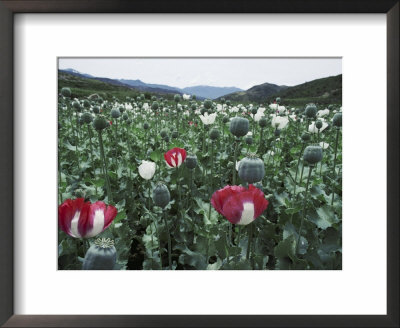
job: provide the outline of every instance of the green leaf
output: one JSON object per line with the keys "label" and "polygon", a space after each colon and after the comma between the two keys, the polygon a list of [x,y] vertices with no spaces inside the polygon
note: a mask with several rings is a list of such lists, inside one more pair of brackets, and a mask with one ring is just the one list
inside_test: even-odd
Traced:
{"label": "green leaf", "polygon": [[158,162],[161,158],[162,155],[160,151],[158,150],[154,150],[156,151],[153,151],[150,155],[151,160],[155,162]]}
{"label": "green leaf", "polygon": [[323,205],[325,206],[319,208],[315,211],[312,211],[308,217],[309,220],[318,226],[319,229],[325,230],[333,225],[339,221],[333,210],[330,206],[326,205]]}
{"label": "green leaf", "polygon": [[275,257],[282,259],[288,257],[293,261],[297,258],[295,257],[296,247],[296,242],[295,238],[292,234],[291,236],[283,240],[275,247],[274,252]]}

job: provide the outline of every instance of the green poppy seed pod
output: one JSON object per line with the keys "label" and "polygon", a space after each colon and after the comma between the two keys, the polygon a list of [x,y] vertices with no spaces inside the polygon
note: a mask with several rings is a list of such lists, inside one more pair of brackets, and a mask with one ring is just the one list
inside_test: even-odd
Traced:
{"label": "green poppy seed pod", "polygon": [[306,133],[304,133],[301,135],[301,140],[302,138],[303,142],[307,142],[311,140],[311,138],[310,134]]}
{"label": "green poppy seed pod", "polygon": [[124,113],[122,116],[123,120],[127,121],[128,119],[129,118],[127,113]]}
{"label": "green poppy seed pod", "polygon": [[160,182],[159,182],[153,191],[153,200],[155,205],[164,208],[167,206],[170,201],[170,193],[166,185]]}
{"label": "green poppy seed pod", "polygon": [[108,238],[98,238],[92,246],[88,250],[85,255],[85,256],[82,268],[84,270],[113,270],[116,263],[117,253],[114,245],[114,241]]}
{"label": "green poppy seed pod", "polygon": [[120,108],[119,106],[119,110],[121,114],[125,111],[125,107],[121,106]]}
{"label": "green poppy seed pod", "polygon": [[313,104],[309,104],[309,106],[308,104],[305,110],[305,113],[308,118],[314,118],[316,115],[317,111],[317,107]]}
{"label": "green poppy seed pod", "polygon": [[79,102],[75,101],[73,101],[72,106],[75,110],[79,112],[81,111],[81,107]]}
{"label": "green poppy seed pod", "polygon": [[194,112],[197,108],[196,104],[192,104],[191,107],[191,108]]}
{"label": "green poppy seed pod", "polygon": [[140,95],[140,100],[144,100],[145,99],[145,95],[143,94]]}
{"label": "green poppy seed pod", "polygon": [[126,121],[127,125],[130,125],[132,122],[132,120],[128,118]]}
{"label": "green poppy seed pod", "polygon": [[70,88],[65,87],[61,89],[61,95],[64,97],[71,97],[71,92]]}
{"label": "green poppy seed pod", "polygon": [[220,134],[219,130],[215,128],[212,128],[210,132],[210,139],[213,140],[217,140],[219,138]]}
{"label": "green poppy seed pod", "polygon": [[226,103],[229,107],[231,105],[231,101],[230,100],[226,100]]}
{"label": "green poppy seed pod", "polygon": [[109,125],[109,123],[104,116],[98,116],[94,119],[93,123],[93,127],[97,130],[100,131],[108,127]]}
{"label": "green poppy seed pod", "polygon": [[151,108],[153,109],[151,110],[156,110],[160,107],[159,106],[158,102],[154,101],[152,104]]}
{"label": "green poppy seed pod", "polygon": [[275,137],[279,137],[281,132],[281,130],[280,129],[276,129],[274,132]]}
{"label": "green poppy seed pod", "polygon": [[246,135],[248,133],[249,129],[249,123],[248,119],[240,117],[235,117],[231,119],[230,124],[230,132],[237,137],[241,137]]}
{"label": "green poppy seed pod", "polygon": [[163,139],[167,144],[170,140],[170,139],[168,135],[164,137]]}
{"label": "green poppy seed pod", "polygon": [[341,127],[342,125],[342,113],[336,113],[333,118],[333,125],[337,127]]}
{"label": "green poppy seed pod", "polygon": [[174,97],[174,101],[177,103],[179,103],[181,99],[181,96],[179,94],[175,94]]}
{"label": "green poppy seed pod", "polygon": [[93,109],[93,113],[98,114],[100,112],[100,108],[98,106],[94,106]]}
{"label": "green poppy seed pod", "polygon": [[262,117],[259,121],[259,126],[263,128],[267,126],[268,125],[268,121],[267,121],[266,117]]}
{"label": "green poppy seed pod", "polygon": [[241,160],[239,164],[238,174],[241,180],[250,183],[261,181],[265,174],[265,168],[264,163],[261,159],[256,157],[255,154],[251,154]]}
{"label": "green poppy seed pod", "polygon": [[111,110],[111,117],[114,118],[119,118],[121,115],[120,111],[118,111],[120,110],[115,108]]}
{"label": "green poppy seed pod", "polygon": [[315,126],[317,129],[321,129],[322,128],[322,124],[323,125],[321,120],[317,120],[315,124]]}
{"label": "green poppy seed pod", "polygon": [[175,138],[174,139],[178,137],[178,131],[173,131],[171,135],[173,137],[171,138]]}
{"label": "green poppy seed pod", "polygon": [[212,101],[208,99],[207,98],[204,102],[204,108],[208,110],[209,109],[212,107]]}
{"label": "green poppy seed pod", "polygon": [[147,130],[148,128],[149,130],[149,124],[146,122],[144,122],[143,125],[143,129]]}
{"label": "green poppy seed pod", "polygon": [[200,111],[201,115],[205,115],[203,114],[207,111],[206,110],[205,108],[201,108]]}
{"label": "green poppy seed pod", "polygon": [[89,100],[85,99],[83,103],[83,105],[85,108],[89,108],[91,104],[90,104]]}
{"label": "green poppy seed pod", "polygon": [[304,151],[303,158],[303,159],[311,165],[313,165],[321,161],[323,156],[322,148],[318,145],[310,145],[312,146],[307,146]]}
{"label": "green poppy seed pod", "polygon": [[332,110],[334,106],[331,104],[328,106],[329,111],[330,110]]}
{"label": "green poppy seed pod", "polygon": [[166,129],[162,129],[160,132],[160,136],[163,138],[165,138],[168,134],[167,130]]}
{"label": "green poppy seed pod", "polygon": [[99,97],[97,101],[98,101],[99,104],[102,104],[104,102],[103,98]]}
{"label": "green poppy seed pod", "polygon": [[151,99],[153,101],[155,101],[157,99],[156,96],[152,96]]}
{"label": "green poppy seed pod", "polygon": [[275,102],[279,104],[281,102],[281,98],[279,97],[277,97],[275,101],[277,101]]}
{"label": "green poppy seed pod", "polygon": [[251,112],[254,116],[258,111],[258,109],[254,107],[253,107],[251,111]]}
{"label": "green poppy seed pod", "polygon": [[253,144],[253,140],[252,136],[249,135],[245,137],[245,141],[247,145],[251,145]]}
{"label": "green poppy seed pod", "polygon": [[195,155],[189,155],[186,157],[185,164],[188,169],[192,169],[196,168],[197,164],[197,156]]}
{"label": "green poppy seed pod", "polygon": [[81,117],[81,121],[82,119],[83,123],[87,123],[87,124],[92,122],[93,120],[92,114],[88,112],[84,112]]}
{"label": "green poppy seed pod", "polygon": [[295,113],[297,115],[299,115],[301,112],[302,111],[298,108],[296,108]]}
{"label": "green poppy seed pod", "polygon": [[229,117],[228,116],[224,116],[222,120],[222,121],[225,125],[228,121],[229,123]]}

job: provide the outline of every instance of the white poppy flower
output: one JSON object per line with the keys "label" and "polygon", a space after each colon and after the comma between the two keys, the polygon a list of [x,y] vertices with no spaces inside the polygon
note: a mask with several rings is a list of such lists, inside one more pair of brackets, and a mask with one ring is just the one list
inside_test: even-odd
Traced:
{"label": "white poppy flower", "polygon": [[272,127],[280,129],[280,130],[286,128],[289,122],[289,120],[288,116],[279,116],[273,115],[272,122],[271,121]]}
{"label": "white poppy flower", "polygon": [[256,122],[260,121],[260,120],[264,115],[264,113],[262,112],[258,112],[254,115],[254,119]]}
{"label": "white poppy flower", "polygon": [[278,106],[278,108],[277,109],[279,114],[285,114],[286,113],[286,109],[285,106]]}
{"label": "white poppy flower", "polygon": [[214,123],[217,115],[216,113],[213,113],[209,115],[206,111],[204,114],[199,116],[204,125],[210,125]]}
{"label": "white poppy flower", "polygon": [[142,107],[144,110],[148,110],[149,108],[149,107],[148,103],[144,103]]}
{"label": "white poppy flower", "polygon": [[149,180],[154,176],[156,168],[156,163],[149,161],[143,160],[141,164],[138,169],[141,177],[146,180]]}
{"label": "white poppy flower", "polygon": [[240,111],[239,110],[239,108],[235,106],[230,108],[229,109],[230,114],[231,113]]}
{"label": "white poppy flower", "polygon": [[278,108],[278,104],[271,104],[270,103],[269,108],[273,110],[277,110]]}
{"label": "white poppy flower", "polygon": [[182,98],[185,100],[188,100],[192,97],[190,95],[184,94],[183,94]]}
{"label": "white poppy flower", "polygon": [[319,110],[317,113],[317,117],[321,117],[329,115],[330,112],[329,109],[325,109],[323,110]]}
{"label": "white poppy flower", "polygon": [[[311,133],[318,133],[318,130],[315,125],[315,122],[314,122],[310,124],[309,127],[308,131]],[[319,128],[319,132],[321,132],[327,128],[328,126],[328,124],[324,121],[322,121],[322,126],[320,130]]]}
{"label": "white poppy flower", "polygon": [[320,142],[319,144],[321,148],[326,149],[329,147],[329,144],[324,142]]}

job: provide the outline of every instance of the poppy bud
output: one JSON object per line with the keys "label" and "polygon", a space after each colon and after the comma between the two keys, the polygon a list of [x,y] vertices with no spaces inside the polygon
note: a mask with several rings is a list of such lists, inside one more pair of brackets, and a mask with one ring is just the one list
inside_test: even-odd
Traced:
{"label": "poppy bud", "polygon": [[84,112],[81,117],[81,119],[83,123],[87,123],[87,124],[92,122],[93,118],[91,113],[87,112]]}
{"label": "poppy bud", "polygon": [[322,148],[318,145],[314,145],[312,146],[307,146],[304,151],[303,158],[303,159],[311,165],[313,165],[321,161],[323,156]]}
{"label": "poppy bud", "polygon": [[314,104],[310,104],[306,106],[305,113],[308,118],[314,118],[316,116],[317,110],[316,106]]}
{"label": "poppy bud", "polygon": [[75,110],[79,112],[81,111],[81,107],[79,102],[75,101],[72,103],[72,106]]}
{"label": "poppy bud", "polygon": [[322,128],[322,124],[323,125],[321,120],[317,120],[315,124],[315,126],[317,129],[321,129]]}
{"label": "poppy bud", "polygon": [[158,182],[156,187],[153,191],[153,200],[155,205],[160,207],[163,208],[168,205],[168,204],[170,200],[170,193],[166,185],[160,182]]}
{"label": "poppy bud", "polygon": [[94,106],[93,109],[93,113],[98,114],[100,112],[100,108],[98,106]]}
{"label": "poppy bud", "polygon": [[219,132],[220,131],[215,128],[213,128],[212,130],[211,128],[210,135],[210,139],[212,140],[216,140],[218,139],[220,134]]}
{"label": "poppy bud", "polygon": [[149,129],[149,125],[146,121],[143,125],[143,127],[145,130]]}
{"label": "poppy bud", "polygon": [[194,169],[197,165],[197,156],[195,155],[188,155],[186,158],[185,164],[187,168],[192,169]]}
{"label": "poppy bud", "polygon": [[311,140],[311,138],[310,134],[304,133],[301,135],[301,140],[302,138],[303,142],[307,142]]}
{"label": "poppy bud", "polygon": [[181,98],[182,97],[178,94],[174,95],[174,100],[176,103],[180,102]]}
{"label": "poppy bud", "polygon": [[228,121],[229,123],[229,117],[228,116],[224,116],[222,120],[222,121],[225,125]]}
{"label": "poppy bud", "polygon": [[254,116],[258,111],[258,109],[254,107],[253,107],[251,111],[251,112]]}
{"label": "poppy bud", "polygon": [[86,98],[83,103],[83,105],[85,108],[89,108],[90,107],[90,103],[88,99],[87,101]]}
{"label": "poppy bud", "polygon": [[279,137],[280,135],[281,130],[277,129],[275,129],[274,133],[275,137]]}
{"label": "poppy bud", "polygon": [[267,126],[268,123],[266,118],[264,117],[262,117],[259,121],[260,128],[261,126],[262,128]]}
{"label": "poppy bud", "polygon": [[333,125],[337,127],[341,127],[342,125],[342,113],[336,113],[333,118]]}
{"label": "poppy bud", "polygon": [[171,135],[173,137],[171,138],[175,138],[174,139],[178,137],[178,131],[173,131]]}
{"label": "poppy bud", "polygon": [[252,136],[248,135],[245,137],[245,141],[247,145],[251,145],[253,144],[253,140]]}
{"label": "poppy bud", "polygon": [[119,118],[121,115],[120,111],[118,111],[120,110],[115,108],[111,110],[111,117],[114,118]]}
{"label": "poppy bud", "polygon": [[71,97],[71,92],[70,88],[65,87],[61,89],[61,95],[64,97]]}
{"label": "poppy bud", "polygon": [[248,133],[249,129],[249,123],[248,119],[240,117],[235,117],[231,119],[230,124],[230,132],[237,137],[241,137],[246,135]]}
{"label": "poppy bud", "polygon": [[109,126],[109,122],[106,120],[104,116],[98,116],[94,119],[93,123],[93,127],[97,130],[100,131],[108,127]]}
{"label": "poppy bud", "polygon": [[204,108],[208,110],[209,109],[212,107],[212,101],[208,99],[207,98],[204,102]]}
{"label": "poppy bud", "polygon": [[160,107],[159,106],[158,102],[154,101],[152,104],[151,108],[153,109],[151,110],[156,110]]}
{"label": "poppy bud", "polygon": [[166,129],[162,129],[160,132],[161,139],[162,137],[164,139],[168,134],[167,130]]}
{"label": "poppy bud", "polygon": [[128,116],[125,112],[122,116],[123,120],[127,121],[128,120]]}

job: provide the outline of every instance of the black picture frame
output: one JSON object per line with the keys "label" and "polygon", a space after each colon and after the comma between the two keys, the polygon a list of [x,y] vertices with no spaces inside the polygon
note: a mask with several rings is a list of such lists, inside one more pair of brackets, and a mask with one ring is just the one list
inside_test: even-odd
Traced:
{"label": "black picture frame", "polygon": [[[77,0],[29,0],[25,1],[13,0],[0,0],[0,145],[1,149],[0,164],[0,203],[1,207],[0,224],[0,323],[6,327],[160,327],[239,327],[243,326],[250,327],[399,327],[399,93],[399,0],[209,0],[195,1],[173,0],[95,0],[91,1]],[[14,132],[13,121],[13,22],[16,13],[385,13],[387,17],[387,247],[387,315],[297,315],[213,316],[155,316],[133,316],[45,315],[14,315],[13,280],[13,207],[18,205],[18,198],[13,189],[13,136]]]}

